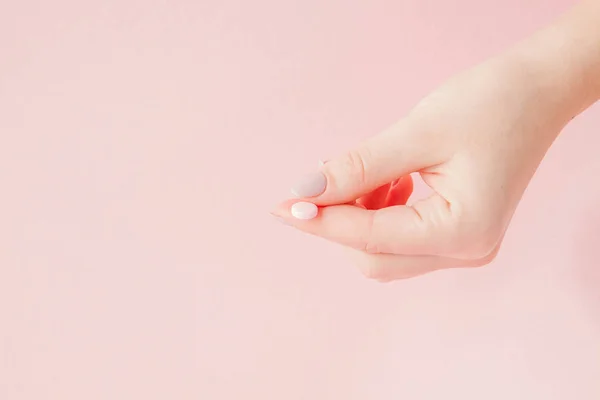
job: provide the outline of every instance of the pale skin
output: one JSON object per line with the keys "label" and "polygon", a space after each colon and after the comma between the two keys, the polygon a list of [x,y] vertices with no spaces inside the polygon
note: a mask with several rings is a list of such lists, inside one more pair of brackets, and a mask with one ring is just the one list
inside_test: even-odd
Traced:
{"label": "pale skin", "polygon": [[[600,99],[600,0],[590,0],[582,2],[552,24],[499,55],[455,76],[424,99],[406,116],[392,126],[349,151],[324,163],[317,174],[324,177],[322,190],[282,202],[272,213],[295,228],[346,246],[362,272],[368,277],[384,282],[413,277],[440,269],[483,266],[491,262],[499,251],[506,230],[526,188],[547,151],[567,123]],[[433,192],[432,196],[411,205],[405,205],[412,192],[411,173],[418,173]],[[289,210],[298,201],[313,203],[319,207],[317,216],[308,220],[296,219]]]}

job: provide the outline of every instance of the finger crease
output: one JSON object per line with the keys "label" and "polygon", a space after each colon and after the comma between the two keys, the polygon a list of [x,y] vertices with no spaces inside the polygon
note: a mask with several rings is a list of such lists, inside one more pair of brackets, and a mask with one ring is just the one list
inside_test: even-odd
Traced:
{"label": "finger crease", "polygon": [[416,207],[411,207],[411,208],[414,212],[421,222],[424,222],[424,218],[423,217]]}
{"label": "finger crease", "polygon": [[365,235],[363,239],[363,251],[370,254],[377,254],[379,251],[376,244],[373,239],[373,235],[376,229],[374,228],[377,210],[374,211],[369,213]]}
{"label": "finger crease", "polygon": [[352,153],[352,161],[358,173],[358,178],[360,183],[364,183],[366,178],[366,167],[364,158],[361,153],[357,151]]}

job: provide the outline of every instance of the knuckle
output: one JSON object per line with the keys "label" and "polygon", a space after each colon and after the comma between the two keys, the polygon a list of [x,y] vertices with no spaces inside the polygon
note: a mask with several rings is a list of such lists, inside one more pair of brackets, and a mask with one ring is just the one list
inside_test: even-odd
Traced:
{"label": "knuckle", "polygon": [[356,259],[357,263],[356,263],[359,270],[364,277],[373,280],[381,282],[385,282],[390,281],[387,271],[379,260],[377,256],[369,255],[371,254],[360,253]]}
{"label": "knuckle", "polygon": [[364,184],[366,180],[368,164],[369,155],[369,151],[365,149],[361,149],[359,150],[353,150],[348,152],[345,157],[344,162],[344,167],[346,171],[353,181],[357,184]]}
{"label": "knuckle", "polygon": [[380,253],[379,247],[377,244],[370,241],[367,241],[362,250],[366,253],[370,255],[375,255]]}
{"label": "knuckle", "polygon": [[366,278],[380,282],[385,282],[389,280],[389,278],[385,272],[385,270],[375,263],[370,263],[364,267],[361,271]]}

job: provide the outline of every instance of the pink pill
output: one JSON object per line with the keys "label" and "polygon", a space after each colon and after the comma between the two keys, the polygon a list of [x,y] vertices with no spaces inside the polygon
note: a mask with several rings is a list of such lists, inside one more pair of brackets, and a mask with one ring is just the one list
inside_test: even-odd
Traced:
{"label": "pink pill", "polygon": [[303,220],[308,220],[312,219],[316,217],[318,213],[318,207],[312,203],[306,202],[298,202],[293,204],[291,208],[291,213],[295,218]]}

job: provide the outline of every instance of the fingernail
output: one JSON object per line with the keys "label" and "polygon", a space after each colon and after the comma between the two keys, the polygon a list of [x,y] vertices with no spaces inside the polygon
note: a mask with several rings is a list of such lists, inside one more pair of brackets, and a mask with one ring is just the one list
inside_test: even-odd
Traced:
{"label": "fingernail", "polygon": [[290,189],[294,196],[299,197],[314,197],[319,195],[323,193],[325,189],[327,184],[327,180],[324,174],[320,172],[316,172],[306,176]]}
{"label": "fingernail", "polygon": [[293,204],[290,211],[293,216],[298,219],[304,220],[308,220],[312,219],[316,217],[318,213],[318,207],[312,203],[304,202],[299,202],[294,204]]}

